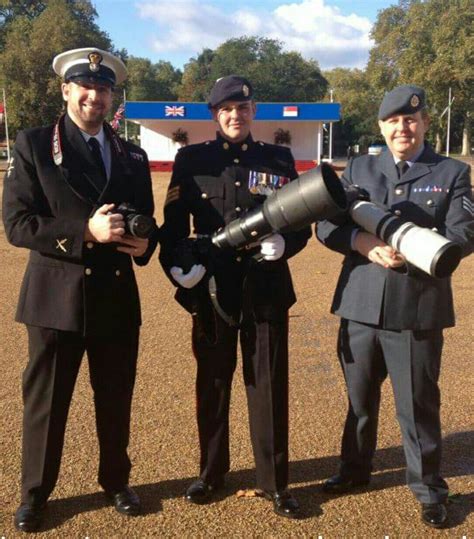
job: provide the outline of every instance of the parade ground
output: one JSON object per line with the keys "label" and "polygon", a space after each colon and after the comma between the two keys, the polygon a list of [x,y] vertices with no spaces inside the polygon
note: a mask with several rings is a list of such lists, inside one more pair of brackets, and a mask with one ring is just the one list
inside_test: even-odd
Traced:
{"label": "parade ground", "polygon": [[[255,486],[255,473],[248,426],[246,399],[239,362],[236,370],[231,408],[231,468],[224,491],[208,506],[197,506],[184,502],[183,493],[197,475],[199,455],[195,413],[195,363],[190,344],[190,317],[173,299],[174,290],[154,256],[147,267],[135,268],[141,293],[143,322],[132,416],[130,454],[133,465],[131,483],[142,500],[143,514],[135,518],[122,517],[107,503],[97,483],[98,447],[96,435],[92,392],[88,379],[87,360],[83,361],[70,412],[59,481],[49,503],[44,525],[36,537],[97,539],[163,537],[262,538],[417,538],[446,537],[458,539],[474,537],[474,370],[473,366],[474,256],[462,262],[452,278],[458,325],[446,331],[441,377],[444,475],[450,486],[448,529],[438,531],[427,528],[420,520],[419,504],[405,485],[405,462],[389,380],[384,385],[373,479],[368,490],[332,498],[321,491],[324,480],[337,472],[342,429],[347,407],[345,385],[335,352],[339,319],[328,312],[343,257],[324,248],[313,236],[307,247],[290,262],[298,300],[290,312],[290,488],[301,504],[302,519],[288,520],[274,515],[271,503],[260,497],[236,495]],[[14,322],[16,303],[28,252],[9,245],[0,224],[0,355],[0,476],[0,537],[19,537],[13,526],[13,514],[19,503],[21,440],[21,375],[27,361],[27,339],[25,327]],[[157,222],[162,223],[162,208],[169,177],[168,173],[153,173]]]}

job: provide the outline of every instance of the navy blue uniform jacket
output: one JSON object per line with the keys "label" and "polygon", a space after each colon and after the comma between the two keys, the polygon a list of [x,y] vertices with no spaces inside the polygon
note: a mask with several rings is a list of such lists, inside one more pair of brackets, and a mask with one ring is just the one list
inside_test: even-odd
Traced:
{"label": "navy blue uniform jacket", "polygon": [[[252,193],[250,189],[252,173],[273,174],[275,183],[289,181],[297,177],[293,158],[288,148],[255,141],[250,136],[243,142],[231,145],[218,135],[216,140],[189,146],[182,149],[177,153],[164,212],[165,219],[162,231],[160,260],[170,279],[169,268],[176,264],[173,255],[173,250],[180,238],[187,238],[190,233],[190,215],[193,219],[193,232],[202,235],[209,235],[263,202],[264,196]],[[217,285],[217,295],[220,306],[231,316],[238,316],[244,297],[251,302],[257,318],[268,320],[282,317],[296,300],[287,260],[305,246],[312,230],[308,227],[301,231],[285,234],[285,253],[278,261],[254,263],[252,256],[259,248],[227,252],[217,252],[214,258],[213,271]],[[199,300],[199,294],[206,285],[206,278],[200,284],[189,291],[179,286],[176,297],[177,301],[192,313]]]}
{"label": "navy blue uniform jacket", "polygon": [[[344,318],[358,322],[380,325],[384,328],[396,330],[407,329],[415,330],[436,329],[453,326],[455,322],[450,278],[436,279],[409,265],[406,273],[379,266],[351,249],[351,235],[357,225],[348,217],[345,222],[337,225],[326,220],[317,224],[317,238],[328,247],[345,255],[342,269],[330,311]],[[358,185],[369,192],[371,200],[392,211],[397,211],[401,217],[422,227],[436,228],[440,234],[462,246],[464,257],[472,252],[474,244],[474,227],[470,178],[470,168],[462,162],[438,155],[428,145],[416,163],[399,180],[392,155],[388,150],[377,156],[364,155],[350,161],[341,179],[345,185]]]}
{"label": "navy blue uniform jacket", "polygon": [[[3,219],[7,238],[13,245],[30,249],[30,256],[21,288],[16,317],[17,321],[30,325],[89,334],[109,334],[138,326],[141,322],[139,297],[130,255],[116,251],[116,245],[83,241],[86,223],[101,204],[129,202],[140,212],[152,216],[154,210],[149,167],[146,153],[138,147],[123,140],[111,140],[112,166],[111,176],[100,197],[93,185],[94,177],[100,172],[85,141],[76,125],[66,115],[60,120],[59,127],[63,159],[59,166],[54,163],[52,145],[54,126],[27,129],[17,135],[12,163],[5,176],[3,198]],[[156,238],[151,241],[147,254],[134,260],[139,265],[146,264],[156,245]]]}

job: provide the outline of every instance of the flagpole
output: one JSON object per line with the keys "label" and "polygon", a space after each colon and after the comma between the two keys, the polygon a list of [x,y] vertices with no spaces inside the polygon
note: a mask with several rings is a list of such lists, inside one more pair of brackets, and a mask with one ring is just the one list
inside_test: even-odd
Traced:
{"label": "flagpole", "polygon": [[2,88],[3,100],[4,109],[5,127],[5,132],[7,144],[7,163],[10,163],[10,157],[11,159],[10,150],[9,138],[8,127],[7,109],[6,102],[6,95],[5,90],[6,89]]}
{"label": "flagpole", "polygon": [[451,87],[449,87],[448,106],[447,128],[446,151],[446,156],[449,157],[450,147],[450,133],[451,113]]}
{"label": "flagpole", "polygon": [[[329,125],[329,162],[332,163],[333,142],[333,122],[331,121]],[[331,88],[330,93],[330,101],[332,104],[333,100],[333,91]]]}
{"label": "flagpole", "polygon": [[127,120],[125,115],[126,99],[126,91],[124,88],[123,92],[123,96],[124,112],[124,124],[125,136],[125,140],[129,141],[128,140],[128,131]]}

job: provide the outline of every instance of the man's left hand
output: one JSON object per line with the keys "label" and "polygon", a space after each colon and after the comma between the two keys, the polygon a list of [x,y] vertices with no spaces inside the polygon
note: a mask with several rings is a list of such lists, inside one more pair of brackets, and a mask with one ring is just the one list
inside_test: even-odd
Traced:
{"label": "man's left hand", "polygon": [[117,246],[117,250],[125,253],[130,255],[134,257],[138,257],[143,256],[147,249],[148,248],[149,240],[145,238],[139,238],[132,236],[128,235],[124,235],[120,240],[119,246]]}

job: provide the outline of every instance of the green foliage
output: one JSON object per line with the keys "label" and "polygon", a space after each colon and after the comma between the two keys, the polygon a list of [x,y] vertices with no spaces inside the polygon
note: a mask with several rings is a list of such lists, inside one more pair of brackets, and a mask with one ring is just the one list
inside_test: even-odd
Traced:
{"label": "green foliage", "polygon": [[207,48],[196,58],[192,58],[185,68],[179,94],[180,99],[184,101],[206,101],[210,90],[216,79],[231,74],[237,74],[247,77],[253,84],[255,91],[255,99],[262,101],[316,101],[322,98],[326,92],[327,84],[316,62],[304,60],[298,52],[282,52],[282,44],[277,40],[255,37],[241,37],[228,40],[213,51]]}
{"label": "green foliage", "polygon": [[127,95],[127,100],[140,101],[167,100],[176,100],[178,87],[181,80],[182,74],[180,70],[174,68],[170,62],[161,61],[153,65],[149,59],[134,57],[130,57],[126,63],[129,75],[126,83]]}
{"label": "green foliage", "polygon": [[441,114],[447,105],[449,87],[455,98],[453,105],[453,119],[461,115],[462,120],[453,124],[452,138],[455,144],[460,145],[463,134],[468,148],[470,115],[474,107],[474,39],[472,35],[472,29],[474,21],[474,6],[471,0],[406,0],[397,5],[381,11],[372,32],[375,45],[370,52],[367,75],[375,93],[381,97],[384,91],[388,90],[399,84],[412,83],[422,86],[427,92],[429,105],[432,115],[433,137],[446,132],[446,116],[441,120]]}
{"label": "green foliage", "polygon": [[96,46],[103,49],[111,49],[111,42],[107,35],[98,28],[94,21],[97,14],[89,1],[49,0],[43,9],[39,9],[39,3],[35,3],[37,8],[33,17],[30,13],[22,15],[15,15],[14,19],[9,21],[3,49],[0,53],[0,86],[6,89],[8,102],[9,124],[13,138],[19,129],[35,125],[43,125],[55,120],[61,110],[62,102],[59,79],[54,73],[51,66],[54,56],[60,52],[70,49],[91,46]]}
{"label": "green foliage", "polygon": [[365,72],[358,69],[336,68],[329,71],[325,71],[324,75],[328,81],[330,87],[333,91],[333,97],[335,101],[341,103],[341,121],[334,125],[335,154],[344,155],[347,147],[356,144],[366,145],[379,141],[380,137],[377,121],[377,114],[379,101],[373,91]]}

